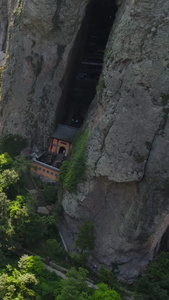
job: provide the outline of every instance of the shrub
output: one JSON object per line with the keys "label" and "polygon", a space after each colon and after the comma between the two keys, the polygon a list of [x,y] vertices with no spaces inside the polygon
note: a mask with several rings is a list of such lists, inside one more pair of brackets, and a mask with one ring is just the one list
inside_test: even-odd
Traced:
{"label": "shrub", "polygon": [[89,298],[91,300],[122,300],[121,295],[120,297],[119,293],[114,290],[109,289],[109,288],[106,284],[102,283],[100,284],[98,284],[98,289],[95,290],[94,295]]}
{"label": "shrub", "polygon": [[55,258],[56,255],[61,249],[60,243],[55,240],[57,239],[49,239],[46,241],[47,251],[48,256],[50,256],[50,258],[53,258],[51,259]]}
{"label": "shrub", "polygon": [[11,168],[13,164],[13,161],[9,154],[5,152],[6,153],[1,154],[0,157],[0,171],[1,173],[4,169]]}
{"label": "shrub", "polygon": [[150,263],[150,264],[145,272],[145,273],[141,278],[137,280],[135,287],[136,295],[136,300],[152,300],[156,299],[161,300],[169,300],[169,253],[161,253],[154,262]]}
{"label": "shrub", "polygon": [[117,288],[117,280],[115,278],[114,274],[106,269],[102,267],[101,266],[100,273],[100,281],[106,284],[111,288]]}
{"label": "shrub", "polygon": [[59,181],[63,182],[64,187],[70,192],[75,192],[77,187],[77,184],[83,180],[85,173],[86,169],[87,151],[88,131],[84,132],[80,130],[77,135],[74,142],[67,161],[64,161],[61,167],[59,177]]}
{"label": "shrub", "polygon": [[13,158],[19,155],[22,150],[27,146],[27,140],[22,137],[19,135],[14,135],[10,134],[5,136],[1,139],[0,146],[0,154],[6,152]]}
{"label": "shrub", "polygon": [[87,260],[89,256],[89,253],[83,252],[85,253],[75,253],[71,255],[71,257],[73,261],[75,264],[76,265],[81,266],[85,267],[83,266],[86,266]]}
{"label": "shrub", "polygon": [[51,204],[56,203],[57,199],[57,186],[52,184],[45,184],[43,188],[43,195],[45,199],[46,204]]}
{"label": "shrub", "polygon": [[74,243],[74,247],[80,248],[81,252],[82,252],[88,249],[92,250],[94,249],[95,241],[94,230],[94,226],[92,222],[91,221],[87,221],[81,226],[79,232],[78,231],[78,236]]}

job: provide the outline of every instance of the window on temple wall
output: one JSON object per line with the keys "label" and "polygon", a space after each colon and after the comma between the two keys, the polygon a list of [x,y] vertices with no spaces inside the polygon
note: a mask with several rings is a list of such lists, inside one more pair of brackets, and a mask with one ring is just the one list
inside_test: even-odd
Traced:
{"label": "window on temple wall", "polygon": [[65,154],[66,152],[66,151],[65,147],[60,147],[59,149],[59,153]]}

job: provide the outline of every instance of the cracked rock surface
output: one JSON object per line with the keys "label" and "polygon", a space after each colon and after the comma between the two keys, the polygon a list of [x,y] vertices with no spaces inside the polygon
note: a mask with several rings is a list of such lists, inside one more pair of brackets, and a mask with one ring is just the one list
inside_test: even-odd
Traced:
{"label": "cracked rock surface", "polygon": [[[162,237],[169,225],[169,123],[168,119],[169,105],[169,87],[168,83],[169,75],[169,2],[152,0],[134,1],[128,0],[119,2],[119,8],[115,22],[111,32],[105,53],[104,64],[97,90],[97,95],[92,104],[86,124],[89,128],[90,134],[88,149],[88,170],[85,182],[79,185],[77,195],[65,194],[63,204],[67,221],[72,227],[72,232],[77,233],[79,224],[88,219],[94,221],[96,236],[96,244],[93,254],[100,264],[108,265],[111,269],[113,263],[119,264],[119,279],[130,281],[139,274],[158,251]],[[76,227],[71,223],[76,219]]]}
{"label": "cracked rock surface", "polygon": [[[63,91],[67,89],[68,80],[69,75],[76,59],[76,53],[75,48],[79,46],[78,36],[86,12],[86,8],[89,0],[84,0],[80,1],[75,0],[71,1],[41,0],[24,0],[20,2],[13,0],[9,0],[8,13],[9,19],[6,61],[5,69],[3,75],[3,86],[1,98],[1,126],[0,130],[3,135],[8,133],[19,134],[27,138],[31,145],[35,144],[43,149],[48,146],[49,139],[56,126],[56,117],[63,113],[58,108],[59,102],[63,102],[64,108],[64,98]],[[2,2],[7,0],[0,0]]]}

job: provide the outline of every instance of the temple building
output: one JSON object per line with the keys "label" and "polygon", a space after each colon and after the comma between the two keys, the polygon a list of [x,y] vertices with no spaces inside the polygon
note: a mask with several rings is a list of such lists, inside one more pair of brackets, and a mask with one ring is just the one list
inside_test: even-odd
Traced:
{"label": "temple building", "polygon": [[65,160],[72,146],[72,143],[78,130],[78,128],[76,128],[60,124],[57,127],[56,131],[54,133],[51,138],[50,147],[49,145],[48,151],[46,151],[40,156],[39,157],[35,154],[32,158],[32,162],[31,171],[41,177],[47,177],[45,178],[53,181],[57,180],[58,174],[59,176],[59,171],[63,161]]}
{"label": "temple building", "polygon": [[76,128],[64,125],[59,124],[56,130],[52,136],[51,141],[50,147],[49,147],[48,151],[52,153],[60,154],[64,154],[64,156],[67,156],[70,149],[71,149],[73,140],[78,130],[78,128]]}

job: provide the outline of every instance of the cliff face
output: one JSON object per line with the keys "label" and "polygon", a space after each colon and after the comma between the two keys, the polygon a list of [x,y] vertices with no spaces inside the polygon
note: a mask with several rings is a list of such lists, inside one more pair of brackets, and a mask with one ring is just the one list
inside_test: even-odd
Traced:
{"label": "cliff face", "polygon": [[21,134],[26,137],[33,144],[35,143],[42,147],[46,146],[47,139],[50,135],[54,128],[57,108],[61,97],[63,89],[66,85],[68,80],[67,69],[72,67],[75,55],[74,46],[78,40],[78,35],[85,13],[88,0],[84,0],[79,3],[77,0],[69,1],[23,0],[25,1],[18,1],[16,5],[12,16],[10,22],[6,67],[3,78],[1,127],[3,135],[9,132]]}
{"label": "cliff face", "polygon": [[6,40],[7,32],[8,21],[7,12],[7,1],[3,0],[1,0],[0,3],[0,51],[4,49],[4,45]]}
{"label": "cliff face", "polygon": [[12,15],[17,3],[17,0],[0,0],[0,51],[4,51],[5,53],[7,37],[8,33],[8,29],[11,19]]}
{"label": "cliff face", "polygon": [[90,137],[88,147],[88,167],[87,178],[84,184],[79,185],[77,196],[66,193],[63,203],[67,220],[70,225],[73,220],[72,231],[76,233],[79,222],[89,219],[94,221],[96,233],[96,245],[93,255],[101,263],[110,266],[114,263],[119,263],[119,277],[129,280],[140,273],[147,263],[159,249],[162,237],[169,225],[169,158],[167,154],[169,142],[169,124],[168,120],[169,104],[169,89],[168,85],[169,71],[169,54],[168,50],[169,30],[169,3],[162,1],[144,1],[124,1],[119,8],[115,23],[110,35],[105,54],[104,66],[98,87],[97,94],[90,111],[86,124],[90,130]]}
{"label": "cliff face", "polygon": [[[169,89],[168,85],[169,71],[169,54],[168,50],[169,30],[169,2],[161,0],[128,0],[118,2],[119,7],[115,22],[111,31],[105,54],[103,68],[97,90],[97,94],[90,108],[85,126],[89,128],[90,136],[88,146],[87,176],[85,182],[79,185],[77,195],[66,193],[63,202],[66,220],[72,233],[76,236],[79,225],[88,220],[92,220],[95,226],[96,244],[93,254],[96,261],[111,268],[113,263],[119,264],[119,277],[124,280],[129,280],[138,275],[160,247],[161,240],[169,225],[169,157],[167,153],[169,142],[169,124],[168,120],[169,104]],[[9,1],[6,7],[6,1],[0,0],[1,14],[2,10],[6,10],[5,21],[0,18],[2,31],[0,42],[1,48],[5,41],[6,23],[10,24],[7,52],[6,68],[3,75],[3,82],[1,108],[1,130],[3,135],[9,132],[20,134],[28,138],[31,143],[46,147],[47,139],[54,128],[56,119],[59,120],[59,114],[64,114],[65,98],[65,92],[70,84],[71,71],[74,67],[77,51],[83,39],[83,22],[89,0],[58,1],[54,0],[38,0]],[[14,15],[11,8],[7,13],[7,8],[15,6]]]}

